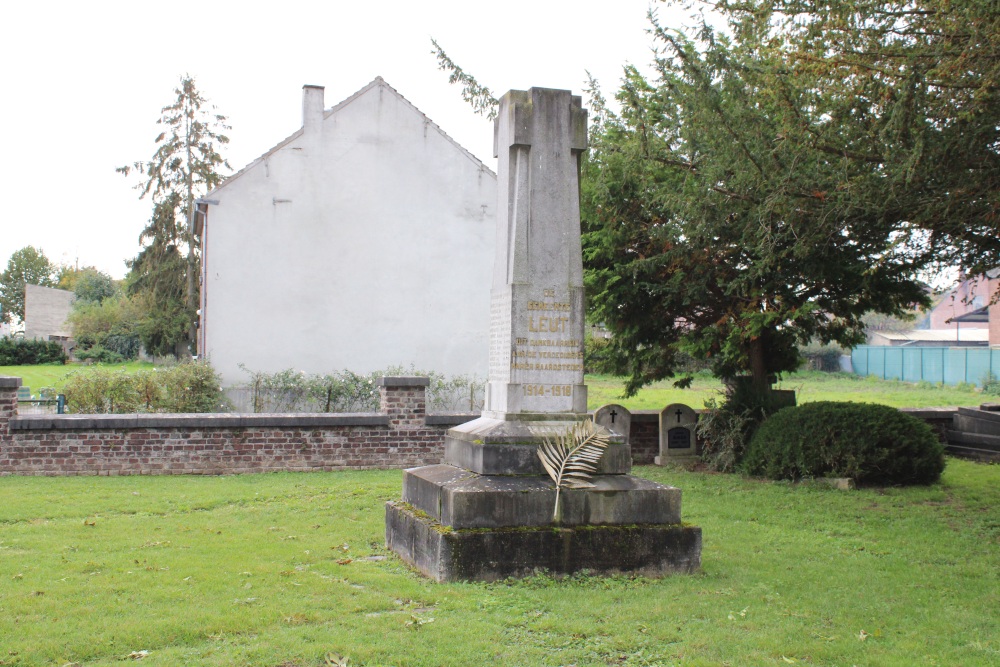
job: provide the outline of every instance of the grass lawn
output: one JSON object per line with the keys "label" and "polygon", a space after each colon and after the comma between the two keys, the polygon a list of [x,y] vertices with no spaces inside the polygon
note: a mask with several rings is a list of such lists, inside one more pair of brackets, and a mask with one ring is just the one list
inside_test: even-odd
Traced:
{"label": "grass lawn", "polygon": [[[975,391],[958,389],[952,386],[920,385],[871,377],[862,377],[847,373],[826,373],[815,370],[783,375],[777,388],[795,390],[798,403],[830,400],[880,403],[894,407],[975,406],[987,399]],[[610,403],[618,403],[631,410],[661,409],[672,403],[685,403],[696,409],[702,408],[707,398],[721,398],[722,383],[708,375],[698,374],[690,388],[676,389],[670,381],[662,381],[644,388],[633,398],[622,398],[623,380],[609,376],[588,375],[586,379],[588,386],[588,407],[593,410]]]}
{"label": "grass lawn", "polygon": [[[57,392],[61,392],[70,373],[91,368],[80,363],[73,362],[64,365],[60,364],[31,365],[19,366],[0,366],[0,376],[14,376],[22,378],[22,386],[30,387],[32,394],[37,395],[39,390],[43,387],[54,387]],[[154,364],[147,362],[127,362],[123,364],[96,364],[92,365],[111,369],[125,368],[130,371],[153,368]]]}
{"label": "grass lawn", "polygon": [[0,478],[0,665],[115,665],[146,650],[142,665],[241,665],[321,667],[330,653],[350,655],[350,665],[907,665],[1000,665],[1000,467],[950,459],[941,484],[926,488],[837,491],[816,486],[761,482],[733,476],[644,467],[637,474],[684,489],[684,518],[704,529],[703,573],[658,580],[580,576],[558,581],[545,576],[493,584],[434,584],[413,573],[383,547],[383,502],[400,497],[399,471],[255,475],[224,477]]}

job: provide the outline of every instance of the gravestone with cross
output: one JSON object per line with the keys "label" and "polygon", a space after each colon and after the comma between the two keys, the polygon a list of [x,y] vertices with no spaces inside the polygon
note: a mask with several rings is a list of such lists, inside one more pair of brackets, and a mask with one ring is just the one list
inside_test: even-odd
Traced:
{"label": "gravestone with cross", "polygon": [[627,443],[629,440],[632,413],[626,408],[619,404],[608,404],[598,409],[594,414],[594,422],[606,428],[610,432],[622,435]]}
{"label": "gravestone with cross", "polygon": [[697,415],[691,407],[684,404],[677,403],[666,406],[661,412],[659,420],[660,440],[660,454],[654,460],[657,465],[664,465],[667,461],[689,459],[698,455],[698,444],[696,431]]}

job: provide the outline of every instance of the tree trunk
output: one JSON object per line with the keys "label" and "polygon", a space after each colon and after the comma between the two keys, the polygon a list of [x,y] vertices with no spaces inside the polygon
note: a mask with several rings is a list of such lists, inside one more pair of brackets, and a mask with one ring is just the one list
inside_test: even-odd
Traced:
{"label": "tree trunk", "polygon": [[761,397],[765,397],[769,394],[770,390],[769,374],[765,357],[764,346],[762,337],[751,338],[750,345],[749,356],[751,375],[751,381],[753,392]]}

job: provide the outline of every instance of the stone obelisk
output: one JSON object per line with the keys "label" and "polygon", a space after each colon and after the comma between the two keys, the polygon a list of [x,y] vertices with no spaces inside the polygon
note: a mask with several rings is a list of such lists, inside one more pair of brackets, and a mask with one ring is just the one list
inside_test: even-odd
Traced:
{"label": "stone obelisk", "polygon": [[557,521],[554,517],[555,488],[536,455],[543,438],[566,432],[574,422],[587,418],[583,368],[584,300],[579,208],[580,159],[586,147],[587,125],[580,98],[567,91],[533,88],[528,91],[509,91],[501,100],[495,127],[495,152],[498,159],[498,207],[495,262],[491,299],[490,369],[483,417],[448,430],[443,464],[405,470],[402,501],[386,504],[387,545],[420,571],[438,580],[487,580],[523,575],[542,569],[562,574],[584,569],[599,572],[636,572],[653,575],[696,570],[700,565],[701,529],[680,524],[680,490],[631,476],[631,458],[627,442],[613,434],[589,489],[564,489]]}
{"label": "stone obelisk", "polygon": [[583,380],[584,318],[583,268],[580,242],[579,181],[581,155],[587,146],[587,117],[579,98],[566,91],[536,89],[508,92],[501,101],[495,128],[494,156],[498,157],[498,201],[507,204],[498,207],[495,261],[491,299],[490,363],[484,416],[497,419],[527,419],[586,414],[587,394]]}

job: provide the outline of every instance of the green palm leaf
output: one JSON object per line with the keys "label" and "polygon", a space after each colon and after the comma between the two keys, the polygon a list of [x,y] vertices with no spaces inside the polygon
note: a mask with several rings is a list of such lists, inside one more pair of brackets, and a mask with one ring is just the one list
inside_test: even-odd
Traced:
{"label": "green palm leaf", "polygon": [[556,485],[556,495],[553,519],[557,519],[559,515],[560,492],[562,488],[590,488],[594,486],[589,477],[596,472],[598,463],[608,445],[609,434],[603,427],[597,426],[591,419],[578,423],[563,433],[557,434],[552,438],[544,437],[537,451],[543,466]]}

